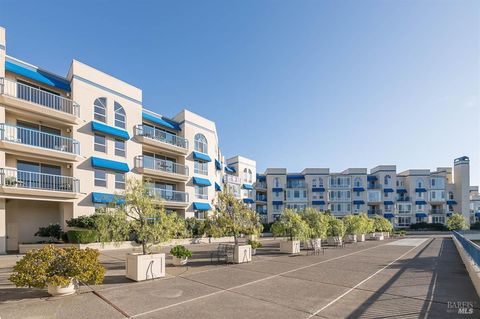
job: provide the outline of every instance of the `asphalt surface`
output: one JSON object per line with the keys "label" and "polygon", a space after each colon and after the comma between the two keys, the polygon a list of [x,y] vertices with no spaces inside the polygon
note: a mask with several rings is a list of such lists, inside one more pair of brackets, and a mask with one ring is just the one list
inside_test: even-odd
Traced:
{"label": "asphalt surface", "polygon": [[[77,295],[60,298],[51,298],[42,290],[13,287],[7,279],[17,256],[1,256],[0,261],[0,318],[195,318],[428,318],[480,318],[480,302],[465,268],[451,239],[447,237],[432,237],[393,239],[382,241],[371,241],[348,245],[344,248],[327,248],[324,254],[317,256],[307,256],[303,250],[300,256],[283,255],[278,252],[278,241],[266,240],[251,263],[235,265],[212,264],[209,257],[216,244],[190,246],[195,253],[188,267],[174,267],[167,264],[167,277],[147,282],[135,283],[125,278],[124,258],[126,251],[110,251],[102,253],[101,260],[108,269],[105,283],[99,286],[83,287]],[[474,313],[462,315],[458,313],[457,302],[468,302],[466,311]]]}

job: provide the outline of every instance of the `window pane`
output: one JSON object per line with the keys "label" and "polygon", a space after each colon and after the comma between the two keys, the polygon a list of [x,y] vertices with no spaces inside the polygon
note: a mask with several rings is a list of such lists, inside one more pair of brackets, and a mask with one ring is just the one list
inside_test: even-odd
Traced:
{"label": "window pane", "polygon": [[123,173],[115,173],[115,188],[120,189],[125,189],[125,174]]}
{"label": "window pane", "polygon": [[94,182],[95,186],[99,186],[106,187],[107,183],[106,178],[106,172],[103,170],[96,169],[94,172]]}
{"label": "window pane", "polygon": [[94,137],[94,150],[100,152],[106,153],[106,140],[105,136],[100,136],[102,135],[95,134]]}
{"label": "window pane", "polygon": [[125,142],[122,140],[115,140],[115,155],[125,157]]}

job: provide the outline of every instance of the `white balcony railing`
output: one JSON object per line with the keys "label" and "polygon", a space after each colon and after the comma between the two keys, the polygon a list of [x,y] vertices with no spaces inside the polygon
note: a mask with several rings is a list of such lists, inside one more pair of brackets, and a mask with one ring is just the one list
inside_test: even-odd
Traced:
{"label": "white balcony railing", "polygon": [[69,192],[75,193],[79,192],[79,180],[74,177],[40,173],[36,172],[24,171],[14,169],[0,168],[0,182],[2,186],[30,189],[48,190],[52,191]]}
{"label": "white balcony railing", "polygon": [[75,154],[80,154],[80,143],[76,140],[58,135],[47,133],[40,131],[7,124],[0,124],[0,139],[4,141],[33,146],[53,150]]}
{"label": "white balcony railing", "polygon": [[135,128],[135,135],[144,137],[155,140],[175,146],[186,149],[188,149],[188,140],[184,138],[171,133],[166,132],[149,126],[141,125],[137,125]]}
{"label": "white balcony railing", "polygon": [[228,175],[224,175],[224,183],[230,183],[237,184],[241,184],[241,178],[237,176],[226,174]]}
{"label": "white balcony railing", "polygon": [[188,176],[188,167],[171,161],[158,159],[148,156],[141,155],[135,157],[135,167],[140,168],[150,169],[163,172],[175,174],[184,176]]}
{"label": "white balcony railing", "polygon": [[155,188],[149,188],[148,190],[150,194],[150,196],[155,197],[153,198],[164,200],[168,202],[174,202],[187,203],[188,201],[188,193],[184,192],[171,190]]}
{"label": "white balcony railing", "polygon": [[4,78],[0,78],[0,94],[6,95],[12,97],[27,101],[52,109],[79,117],[80,113],[80,108],[78,104],[72,100],[34,87]]}

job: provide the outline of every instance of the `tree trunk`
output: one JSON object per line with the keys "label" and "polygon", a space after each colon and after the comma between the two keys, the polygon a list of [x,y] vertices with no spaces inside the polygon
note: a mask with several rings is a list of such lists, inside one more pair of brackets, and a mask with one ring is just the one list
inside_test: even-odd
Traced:
{"label": "tree trunk", "polygon": [[144,239],[142,242],[142,250],[144,255],[148,254],[147,253],[146,241]]}

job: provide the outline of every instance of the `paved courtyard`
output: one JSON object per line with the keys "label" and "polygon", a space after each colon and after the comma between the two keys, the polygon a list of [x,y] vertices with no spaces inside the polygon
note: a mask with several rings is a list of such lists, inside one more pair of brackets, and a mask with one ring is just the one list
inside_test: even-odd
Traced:
{"label": "paved courtyard", "polygon": [[321,256],[306,256],[304,251],[300,256],[281,255],[278,251],[278,241],[266,239],[251,263],[236,265],[219,265],[210,263],[209,252],[216,248],[216,244],[190,246],[195,255],[187,268],[167,265],[167,278],[138,283],[131,282],[124,277],[124,256],[127,251],[108,251],[102,253],[101,259],[108,269],[107,276],[104,284],[92,287],[83,287],[78,295],[61,298],[51,298],[42,290],[13,288],[7,279],[17,256],[0,256],[0,318],[225,318],[446,318],[459,318],[456,309],[448,309],[448,302],[469,301],[475,304],[474,313],[464,318],[480,318],[480,301],[451,239],[447,237],[411,237],[375,242],[371,241],[349,245],[344,248],[327,248]]}

